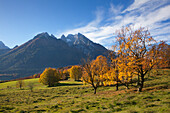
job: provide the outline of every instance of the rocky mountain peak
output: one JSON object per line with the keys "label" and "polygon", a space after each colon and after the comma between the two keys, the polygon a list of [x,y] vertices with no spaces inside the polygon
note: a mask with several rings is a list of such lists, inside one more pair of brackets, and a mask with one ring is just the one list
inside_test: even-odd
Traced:
{"label": "rocky mountain peak", "polygon": [[88,39],[87,37],[80,33],[74,35],[73,34],[69,34],[66,38],[63,34],[61,37],[61,39],[67,43],[70,47],[74,47],[80,50],[80,51],[84,51],[82,52],[87,55],[90,54],[91,54],[91,55],[96,57],[98,54],[102,54],[107,52],[106,48],[105,48],[99,44],[97,44]]}
{"label": "rocky mountain peak", "polygon": [[64,40],[66,38],[65,35],[62,35],[61,38],[62,39]]}
{"label": "rocky mountain peak", "polygon": [[52,38],[56,38],[52,33],[51,36]]}
{"label": "rocky mountain peak", "polygon": [[43,32],[39,34],[37,34],[34,38],[34,39],[39,38],[47,38],[51,37],[47,32]]}
{"label": "rocky mountain peak", "polygon": [[9,49],[9,47],[7,47],[1,40],[0,42],[0,49]]}

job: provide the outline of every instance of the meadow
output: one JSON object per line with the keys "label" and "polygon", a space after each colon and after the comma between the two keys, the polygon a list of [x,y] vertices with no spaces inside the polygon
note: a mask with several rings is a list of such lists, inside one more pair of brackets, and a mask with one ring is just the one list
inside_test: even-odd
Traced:
{"label": "meadow", "polygon": [[[161,70],[157,70],[157,73],[153,72],[146,76],[145,81],[143,92],[137,92],[137,88],[131,85],[129,90],[124,86],[120,86],[118,91],[115,90],[115,86],[105,86],[97,88],[97,94],[93,94],[93,88],[87,84],[85,85],[81,82],[73,81],[71,80],[61,81],[54,87],[48,87],[38,82],[38,78],[34,79],[28,79],[24,80],[24,86],[22,89],[16,88],[16,81],[12,81],[3,83],[0,83],[0,112],[5,113],[11,112],[18,113],[39,113],[44,112],[49,113],[53,112],[60,113],[70,113],[87,112],[98,113],[102,112],[107,113],[117,112],[124,113],[170,113],[170,69],[165,69]],[[33,92],[30,91],[27,85],[31,83],[34,87]]]}

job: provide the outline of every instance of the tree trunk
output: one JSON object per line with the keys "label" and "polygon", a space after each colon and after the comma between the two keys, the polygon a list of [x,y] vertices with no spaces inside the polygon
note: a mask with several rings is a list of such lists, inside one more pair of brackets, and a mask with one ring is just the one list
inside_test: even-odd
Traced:
{"label": "tree trunk", "polygon": [[117,80],[116,87],[116,91],[118,91],[118,72],[120,71],[116,70],[116,82]]}
{"label": "tree trunk", "polygon": [[104,84],[102,80],[101,82],[101,86],[104,86]]}
{"label": "tree trunk", "polygon": [[126,89],[129,89],[129,84],[127,82],[126,87]]}
{"label": "tree trunk", "polygon": [[116,84],[116,91],[118,91],[118,81]]}
{"label": "tree trunk", "polygon": [[143,87],[144,83],[144,75],[141,75],[141,82],[138,89],[139,92],[142,92]]}
{"label": "tree trunk", "polygon": [[96,94],[97,87],[94,87],[94,94]]}
{"label": "tree trunk", "polygon": [[132,84],[132,75],[130,79],[130,84]]}
{"label": "tree trunk", "polygon": [[140,76],[138,74],[138,80],[136,85],[139,86],[140,84]]}

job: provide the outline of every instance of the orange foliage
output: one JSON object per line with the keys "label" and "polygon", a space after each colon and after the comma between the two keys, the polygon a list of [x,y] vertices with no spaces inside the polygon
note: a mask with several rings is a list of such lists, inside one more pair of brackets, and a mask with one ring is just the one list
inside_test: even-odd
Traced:
{"label": "orange foliage", "polygon": [[119,76],[124,76],[122,77],[128,80],[128,79],[132,72],[136,75],[138,76],[139,91],[142,91],[143,86],[144,82],[144,76],[154,67],[160,64],[163,60],[162,56],[162,51],[159,50],[166,44],[162,43],[158,45],[157,45],[155,40],[152,37],[147,29],[143,28],[142,27],[136,30],[133,30],[130,26],[128,27],[124,27],[118,32],[117,39],[117,44],[114,46],[113,46],[115,50],[118,50],[118,61],[117,65],[119,69]]}

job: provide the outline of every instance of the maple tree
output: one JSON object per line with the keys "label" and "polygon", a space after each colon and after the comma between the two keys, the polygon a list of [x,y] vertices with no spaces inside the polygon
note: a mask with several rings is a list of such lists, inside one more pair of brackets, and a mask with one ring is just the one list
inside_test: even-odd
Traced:
{"label": "maple tree", "polygon": [[46,68],[42,74],[40,75],[39,82],[45,84],[43,85],[48,85],[50,87],[55,85],[55,83],[57,83],[60,79],[60,75],[58,71],[56,69],[52,68]]}
{"label": "maple tree", "polygon": [[[148,30],[142,27],[136,30],[132,29],[133,28],[130,26],[126,27],[122,27],[122,29],[118,31],[117,38],[116,36],[117,42],[113,47],[118,51],[117,53],[120,61],[119,62],[126,60],[124,63],[126,64],[121,63],[127,68],[123,69],[123,72],[126,72],[126,69],[128,69],[128,67],[133,67],[132,69],[134,70],[133,73],[134,74],[138,76],[138,91],[142,91],[144,84],[144,78],[147,73],[155,66],[159,64],[162,59],[160,57],[161,54],[159,53],[160,45],[164,46],[164,44],[162,43],[157,46],[155,43],[157,42],[153,39]],[[128,59],[128,60],[125,59],[129,58]],[[127,65],[128,64],[130,65]]]}

